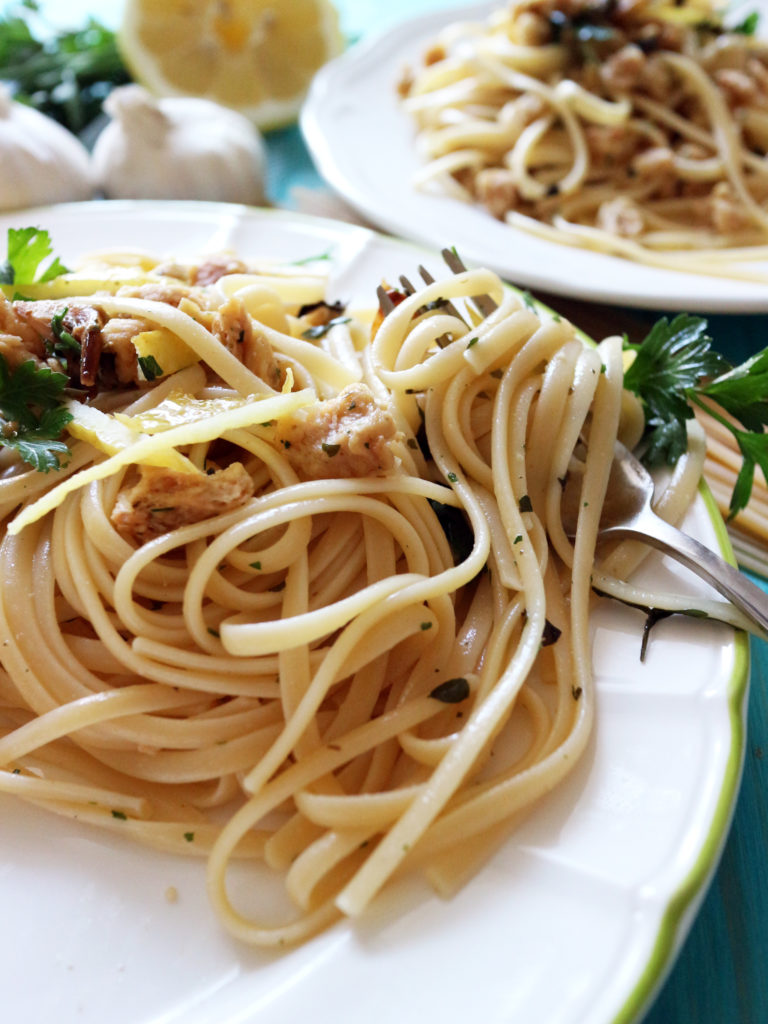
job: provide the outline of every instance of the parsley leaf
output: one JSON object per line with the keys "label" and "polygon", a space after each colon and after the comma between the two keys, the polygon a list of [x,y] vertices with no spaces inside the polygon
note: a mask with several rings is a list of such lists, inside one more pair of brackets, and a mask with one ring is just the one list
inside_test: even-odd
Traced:
{"label": "parsley leaf", "polygon": [[22,363],[12,373],[4,358],[0,356],[0,445],[16,450],[22,459],[40,472],[59,469],[68,461],[69,449],[58,437],[73,416],[58,402],[68,377],[45,367],[38,368],[32,359]]}
{"label": "parsley leaf", "polygon": [[43,6],[52,12],[56,5],[40,3],[36,0],[11,1],[1,5],[4,9],[0,19],[0,64],[3,79],[8,82],[15,97],[61,123],[75,134],[79,134],[100,115],[104,98],[113,86],[128,82],[130,78],[118,49],[115,33],[91,17],[76,27],[60,29],[47,18]]}
{"label": "parsley leaf", "polygon": [[324,252],[313,254],[303,258],[291,261],[286,265],[301,267],[315,262],[326,261],[330,261],[332,257],[331,249]]}
{"label": "parsley leaf", "polygon": [[51,255],[53,250],[48,232],[34,227],[27,227],[18,229],[9,228],[7,234],[7,257],[4,263],[0,264],[0,284],[20,285],[49,281],[67,272],[67,268],[55,257],[41,273],[41,266]]}
{"label": "parsley leaf", "polygon": [[731,27],[729,31],[733,33],[741,34],[750,36],[755,34],[759,24],[760,16],[759,12],[753,11],[744,18],[743,21]]}
{"label": "parsley leaf", "polygon": [[682,313],[670,323],[664,318],[657,322],[641,345],[625,344],[625,348],[636,352],[635,360],[625,373],[624,386],[638,396],[643,404],[646,421],[644,462],[649,465],[674,464],[687,448],[686,421],[694,416],[694,404],[717,420],[733,434],[744,460],[730,500],[729,513],[732,517],[745,507],[751,494],[755,470],[758,465],[768,481],[768,383],[768,348],[735,367],[712,348],[706,320]]}
{"label": "parsley leaf", "polygon": [[706,334],[707,322],[701,317],[679,314],[670,324],[665,317],[656,323],[644,341],[639,346],[628,346],[636,351],[636,358],[625,375],[625,387],[638,393],[637,383],[642,383],[642,398],[652,410],[665,418],[674,415],[684,418],[692,416],[685,395],[686,389],[695,387],[702,378],[721,372],[729,364],[711,348],[712,339]]}
{"label": "parsley leaf", "polygon": [[151,382],[163,375],[163,371],[161,367],[154,356],[150,355],[138,357],[138,362],[143,375],[148,382]]}
{"label": "parsley leaf", "polygon": [[68,307],[65,307],[52,316],[51,321],[51,327],[54,337],[54,341],[45,343],[46,351],[52,355],[64,355],[68,351],[73,351],[79,355],[81,351],[81,344],[64,327],[64,319],[68,311]]}
{"label": "parsley leaf", "polygon": [[714,400],[751,431],[760,431],[768,422],[768,350],[764,350],[743,363],[709,383],[706,390],[707,396]]}
{"label": "parsley leaf", "polygon": [[438,685],[430,691],[429,696],[444,703],[458,703],[462,702],[468,698],[470,694],[470,688],[467,679],[462,677],[457,677],[446,681]]}
{"label": "parsley leaf", "polygon": [[756,465],[759,465],[767,482],[768,480],[768,435],[764,434],[747,433],[735,429],[733,432],[743,458],[743,462],[736,481],[729,505],[729,511],[731,517],[747,505],[751,493]]}
{"label": "parsley leaf", "polygon": [[670,322],[665,318],[659,319],[641,345],[624,345],[636,353],[635,360],[625,373],[624,387],[641,397],[646,413],[646,449],[645,461],[652,465],[661,463],[674,464],[684,452],[687,446],[685,421],[693,416],[687,395],[689,389],[696,387],[702,378],[718,373],[728,365],[719,355],[711,350],[711,338],[706,334],[707,320],[681,313]]}
{"label": "parsley leaf", "polygon": [[38,368],[33,360],[24,361],[12,372],[4,359],[0,354],[0,412],[7,419],[16,421],[23,426],[37,426],[39,421],[32,408],[48,409],[56,405],[67,381],[67,377],[46,367]]}
{"label": "parsley leaf", "polygon": [[62,468],[69,459],[70,451],[65,442],[53,439],[60,434],[67,422],[71,420],[71,414],[63,407],[57,410],[48,410],[42,414],[39,426],[31,428],[22,428],[10,434],[0,434],[0,444],[15,450],[23,460],[39,472],[45,473]]}
{"label": "parsley leaf", "polygon": [[334,327],[338,325],[350,322],[351,317],[337,316],[325,323],[312,326],[302,332],[302,337],[311,340],[315,340],[324,336]]}

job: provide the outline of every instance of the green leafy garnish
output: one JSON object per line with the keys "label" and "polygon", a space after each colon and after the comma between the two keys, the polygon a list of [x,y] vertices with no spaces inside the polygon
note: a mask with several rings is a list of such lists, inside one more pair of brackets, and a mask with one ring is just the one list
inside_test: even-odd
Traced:
{"label": "green leafy garnish", "polygon": [[335,326],[350,322],[351,317],[337,316],[326,323],[314,325],[308,328],[302,332],[302,337],[309,340],[315,340],[324,336]]}
{"label": "green leafy garnish", "polygon": [[7,258],[0,266],[0,284],[22,285],[49,281],[67,272],[67,268],[56,257],[41,271],[41,267],[51,255],[53,250],[48,232],[34,227],[27,227],[18,229],[9,228],[7,235]]}
{"label": "green leafy garnish", "polygon": [[327,250],[320,253],[310,255],[306,257],[288,262],[286,265],[301,267],[315,262],[328,261],[332,260],[332,255],[331,250]]}
{"label": "green leafy garnish", "polygon": [[581,43],[596,42],[602,42],[612,40],[616,37],[616,30],[613,26],[574,21],[574,28],[576,37]]}
{"label": "green leafy garnish", "polygon": [[624,375],[624,386],[639,397],[644,407],[646,423],[644,461],[649,465],[674,464],[687,448],[686,421],[694,416],[693,406],[699,407],[729,430],[737,442],[743,461],[729,504],[729,515],[733,517],[747,505],[752,489],[755,470],[758,465],[768,481],[768,434],[764,431],[768,421],[768,348],[735,367],[711,347],[712,341],[707,334],[707,322],[703,318],[682,314],[669,323],[665,317],[656,323],[645,340],[639,345],[624,344],[637,355]]}
{"label": "green leafy garnish", "polygon": [[665,317],[658,321],[640,346],[624,345],[637,353],[636,357],[624,376],[624,387],[641,397],[646,413],[646,460],[651,464],[674,464],[685,451],[687,446],[685,422],[694,415],[689,403],[689,393],[703,379],[717,374],[727,367],[725,360],[711,349],[711,340],[706,333],[707,323],[703,318],[680,314],[670,324]]}
{"label": "green leafy garnish", "polygon": [[32,359],[22,363],[11,373],[4,358],[0,354],[0,411],[7,419],[11,419],[23,426],[37,425],[38,421],[32,408],[49,409],[56,405],[67,380],[66,376],[53,371],[46,367],[38,368]]}
{"label": "green leafy garnish", "polygon": [[562,633],[561,630],[548,620],[545,620],[545,625],[543,630],[541,643],[543,647],[552,645],[557,642]]}
{"label": "green leafy garnish", "polygon": [[429,499],[430,504],[448,541],[455,563],[458,564],[466,559],[471,552],[474,544],[474,535],[471,527],[465,515],[461,509]]}
{"label": "green leafy garnish", "polygon": [[430,691],[429,696],[444,703],[460,703],[468,698],[470,694],[470,688],[467,679],[462,677],[457,677],[446,681],[440,684]]}
{"label": "green leafy garnish", "polygon": [[65,307],[52,316],[51,321],[51,327],[54,338],[54,342],[46,342],[46,351],[51,355],[65,355],[67,351],[72,351],[79,355],[81,351],[81,346],[79,341],[75,338],[64,328],[63,323],[69,307]]}
{"label": "green leafy garnish", "polygon": [[553,10],[548,18],[551,42],[568,46],[582,64],[600,63],[600,45],[613,42],[617,36],[617,27],[611,22],[609,6],[602,4],[596,4],[591,7],[586,7],[580,13],[572,15],[558,9]]}
{"label": "green leafy garnish", "polygon": [[39,367],[31,360],[22,363],[12,373],[4,358],[0,354],[0,445],[16,450],[22,459],[37,470],[44,473],[61,468],[69,458],[69,448],[59,438],[64,428],[73,416],[60,403],[61,392],[67,383],[67,377],[46,367]]}
{"label": "green leafy garnish", "polygon": [[130,77],[118,50],[115,33],[91,17],[79,28],[59,30],[45,19],[36,0],[25,0],[7,6],[0,20],[0,77],[10,83],[15,99],[25,103],[60,122],[77,135],[100,115],[104,98],[113,87],[128,82]]}
{"label": "green leafy garnish", "polygon": [[754,11],[749,14],[739,23],[728,30],[731,32],[746,35],[754,35],[759,25],[760,15],[758,11]]}
{"label": "green leafy garnish", "polygon": [[163,370],[153,355],[138,356],[138,363],[144,377],[149,383],[163,375]]}

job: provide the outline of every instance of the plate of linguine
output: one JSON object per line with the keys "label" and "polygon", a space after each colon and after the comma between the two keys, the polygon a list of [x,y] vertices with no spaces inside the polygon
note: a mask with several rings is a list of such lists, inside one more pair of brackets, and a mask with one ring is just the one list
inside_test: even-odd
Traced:
{"label": "plate of linguine", "polygon": [[[621,338],[587,339],[565,320],[479,267],[451,275],[436,253],[349,224],[227,205],[162,202],[77,204],[2,216],[10,242],[2,311],[3,412],[0,770],[8,1012],[17,1020],[234,1022],[301,1019],[415,1019],[602,1022],[636,1019],[653,996],[686,935],[727,833],[743,757],[748,648],[739,615],[680,568],[629,544],[594,558],[597,524],[613,440],[637,437],[637,410],[623,386]],[[728,539],[710,496],[699,487],[704,444],[693,428],[689,450],[661,485],[663,514],[727,556]],[[583,476],[577,535],[565,536],[560,515],[562,480],[576,470]],[[407,295],[390,284],[421,264],[433,279]],[[21,244],[40,245],[37,271],[18,258]],[[647,607],[665,610],[642,649]]]}
{"label": "plate of linguine", "polygon": [[709,311],[765,311],[768,274],[768,166],[764,133],[768,103],[768,50],[759,19],[762,3],[740,5],[726,14],[709,2],[617,4],[535,0],[516,4],[487,3],[429,14],[357,44],[318,75],[301,117],[305,137],[321,174],[360,214],[379,227],[433,245],[444,244],[446,232],[467,258],[491,267],[514,283],[552,293],[628,306]]}

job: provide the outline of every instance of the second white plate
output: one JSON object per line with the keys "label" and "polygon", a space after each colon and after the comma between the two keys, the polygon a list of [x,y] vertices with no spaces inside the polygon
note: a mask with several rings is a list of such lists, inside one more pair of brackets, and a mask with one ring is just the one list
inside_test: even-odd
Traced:
{"label": "second white plate", "polygon": [[[371,222],[390,232],[438,247],[455,245],[466,260],[491,267],[513,283],[581,299],[663,310],[757,312],[768,311],[768,289],[765,285],[664,270],[536,238],[497,221],[479,207],[418,191],[411,182],[419,164],[411,121],[400,108],[395,87],[404,67],[417,62],[431,38],[444,26],[458,20],[480,20],[500,3],[485,3],[435,12],[399,25],[361,43],[324,68],[316,78],[302,114],[302,130],[318,169],[331,186]],[[754,0],[748,7],[768,9],[768,0]]]}

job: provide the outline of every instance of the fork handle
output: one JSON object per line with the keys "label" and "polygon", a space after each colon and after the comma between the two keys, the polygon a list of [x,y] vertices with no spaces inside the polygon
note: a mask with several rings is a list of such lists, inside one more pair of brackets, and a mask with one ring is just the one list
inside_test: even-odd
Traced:
{"label": "fork handle", "polygon": [[630,538],[640,540],[658,549],[684,565],[712,586],[750,619],[756,626],[761,636],[768,639],[768,595],[740,572],[704,545],[654,514],[652,527],[646,530],[629,526],[609,527],[601,532],[601,536],[617,539]]}

